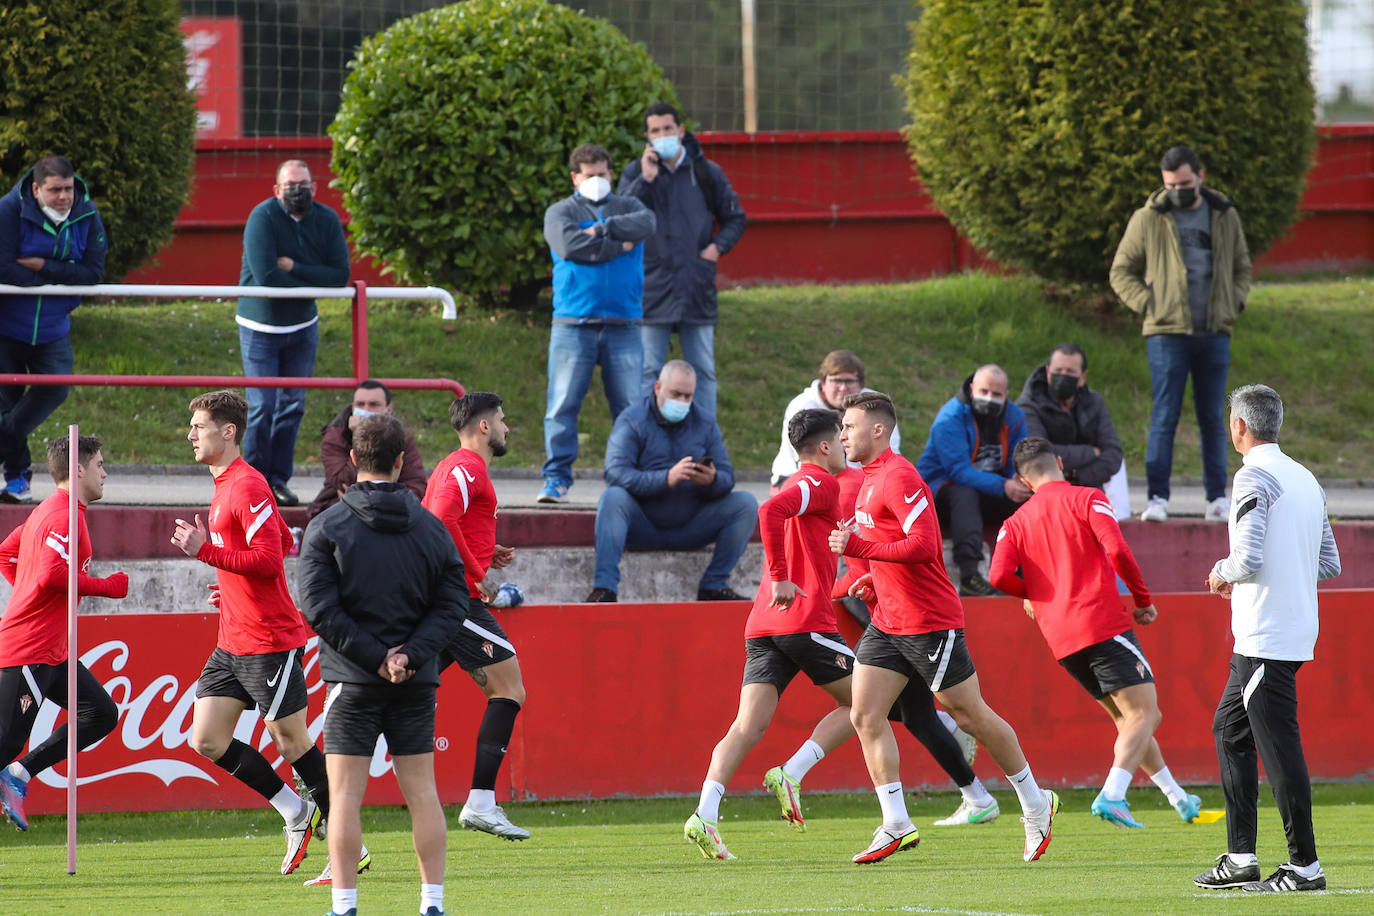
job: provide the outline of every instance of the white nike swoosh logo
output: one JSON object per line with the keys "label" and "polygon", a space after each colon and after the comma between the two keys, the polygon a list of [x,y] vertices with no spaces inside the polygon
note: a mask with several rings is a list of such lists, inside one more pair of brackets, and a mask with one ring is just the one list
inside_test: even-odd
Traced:
{"label": "white nike swoosh logo", "polygon": [[271,678],[267,682],[267,687],[275,687],[281,676],[284,666]]}
{"label": "white nike swoosh logo", "polygon": [[920,490],[910,496],[904,496],[905,503],[910,504],[920,495]]}
{"label": "white nike swoosh logo", "polygon": [[805,479],[809,481],[813,486],[819,486],[820,481],[814,478],[809,475],[805,475]]}
{"label": "white nike swoosh logo", "polygon": [[940,654],[941,649],[943,645],[943,641],[937,646],[937,650],[935,653],[928,655],[928,660],[932,662],[936,661]]}
{"label": "white nike swoosh logo", "polygon": [[256,513],[266,505],[270,500],[264,500],[255,506],[250,504],[250,513]]}
{"label": "white nike swoosh logo", "polygon": [[469,482],[475,482],[475,477],[465,468],[463,468],[463,473]]}

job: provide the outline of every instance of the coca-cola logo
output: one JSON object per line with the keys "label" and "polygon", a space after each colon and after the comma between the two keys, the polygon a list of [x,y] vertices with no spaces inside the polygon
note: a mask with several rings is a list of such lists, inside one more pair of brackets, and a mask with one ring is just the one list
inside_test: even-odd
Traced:
{"label": "coca-cola logo", "polygon": [[[205,781],[217,785],[228,776],[190,746],[198,669],[194,675],[157,674],[145,683],[137,683],[131,673],[132,648],[123,639],[109,639],[81,653],[80,660],[102,684],[120,709],[116,729],[82,755],[77,767],[77,787],[128,774],[146,774],[158,778],[166,787],[182,779]],[[285,763],[255,707],[244,712],[236,726],[233,737],[262,752],[274,769]],[[301,656],[309,695],[325,689],[319,675],[318,637],[310,637]],[[30,740],[33,747],[49,737],[57,727],[60,710],[54,703],[44,703],[35,721]],[[392,769],[384,738],[380,738],[370,766],[371,776],[381,776]],[[67,784],[65,763],[34,776],[42,784],[65,791]],[[311,740],[318,741],[324,725],[323,703],[311,702],[308,727]],[[166,671],[166,663],[151,664],[144,659],[140,668]],[[122,749],[106,747],[111,741],[120,743]]]}

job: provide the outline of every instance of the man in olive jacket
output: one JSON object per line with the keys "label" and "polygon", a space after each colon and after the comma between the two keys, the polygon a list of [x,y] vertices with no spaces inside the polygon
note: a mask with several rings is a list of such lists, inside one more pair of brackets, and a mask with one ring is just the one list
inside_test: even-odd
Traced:
{"label": "man in olive jacket", "polygon": [[1193,381],[1195,408],[1199,429],[1208,520],[1227,521],[1230,506],[1225,494],[1227,470],[1227,429],[1223,413],[1232,326],[1245,305],[1250,285],[1251,265],[1238,211],[1228,198],[1203,186],[1205,173],[1195,152],[1185,145],[1168,149],[1160,163],[1163,183],[1131,217],[1110,268],[1110,284],[1126,306],[1142,318],[1152,384],[1152,408],[1146,455],[1149,503],[1141,518],[1154,522],[1167,519],[1174,436],[1189,375]]}

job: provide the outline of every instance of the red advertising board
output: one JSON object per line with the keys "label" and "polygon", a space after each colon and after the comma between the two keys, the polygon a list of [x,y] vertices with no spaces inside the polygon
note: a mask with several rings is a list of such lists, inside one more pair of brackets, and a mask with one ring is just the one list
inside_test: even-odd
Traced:
{"label": "red advertising board", "polygon": [[[614,604],[522,607],[500,613],[519,652],[528,694],[498,787],[499,800],[696,793],[712,749],[734,717],[743,663],[742,626],[749,607],[743,601],[652,605]],[[81,811],[263,806],[264,801],[189,748],[195,679],[215,640],[216,620],[212,614],[150,614],[82,617],[82,658],[121,707],[117,729],[78,760]],[[986,699],[1014,727],[1040,781],[1053,785],[1099,785],[1111,763],[1114,730],[1100,709],[1054,660],[1017,600],[965,599],[969,642]],[[1203,594],[1157,594],[1160,619],[1136,631],[1155,671],[1164,719],[1157,736],[1172,771],[1184,783],[1218,782],[1211,718],[1226,678],[1231,645],[1227,603]],[[1299,672],[1300,714],[1307,761],[1314,780],[1341,780],[1374,777],[1374,734],[1353,711],[1374,706],[1374,668],[1366,663],[1367,647],[1374,642],[1373,590],[1321,591],[1321,631],[1314,660]],[[438,695],[435,758],[441,797],[450,804],[466,799],[476,730],[485,702],[469,678],[451,669]],[[731,784],[734,791],[754,791],[764,770],[786,760],[833,704],[801,676],[786,693],[771,727]],[[813,792],[869,789],[858,743],[851,740],[810,772],[806,783]],[[952,788],[946,777],[906,733],[899,732],[903,782],[909,787]],[[65,763],[37,777],[30,790],[30,813],[64,811]],[[373,759],[368,804],[401,802],[384,753]],[[236,737],[260,749],[285,777],[289,773],[255,715],[243,716]],[[311,734],[321,731],[323,692],[313,640],[306,652]],[[44,739],[58,722],[60,711],[44,706],[32,738]],[[986,780],[1002,778],[993,762],[981,753],[974,769]],[[850,644],[859,634],[846,622]]]}
{"label": "red advertising board", "polygon": [[236,17],[189,17],[182,20],[183,41],[187,54],[188,86],[197,93],[197,139],[237,138],[242,135],[241,23]]}

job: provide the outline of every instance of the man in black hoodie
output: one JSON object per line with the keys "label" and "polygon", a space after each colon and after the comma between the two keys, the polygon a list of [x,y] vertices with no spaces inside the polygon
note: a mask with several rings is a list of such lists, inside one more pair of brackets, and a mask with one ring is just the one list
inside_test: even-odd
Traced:
{"label": "man in black hoodie", "polygon": [[1016,403],[1025,411],[1027,437],[1043,437],[1052,443],[1056,455],[1062,459],[1064,476],[1070,483],[1102,489],[1122,466],[1122,446],[1103,397],[1087,385],[1087,356],[1080,346],[1066,341],[1056,346],[1045,364],[1030,374]]}
{"label": "man in black hoodie", "polygon": [[352,456],[358,470],[357,481],[334,506],[317,516],[305,531],[298,570],[298,593],[302,612],[320,638],[320,669],[328,688],[324,734],[332,802],[329,837],[334,914],[356,914],[356,873],[361,847],[360,809],[378,736],[385,736],[398,783],[411,813],[422,884],[420,910],[423,916],[442,916],[446,826],[434,779],[433,762],[435,691],[439,683],[438,652],[454,638],[464,618],[467,593],[464,568],[446,528],[397,480],[404,461],[405,429],[393,416],[368,417],[354,429]]}

